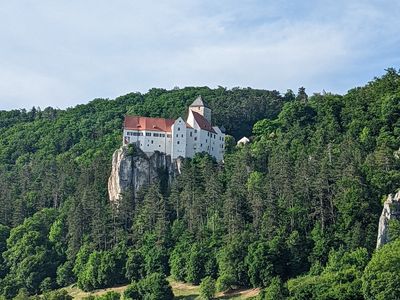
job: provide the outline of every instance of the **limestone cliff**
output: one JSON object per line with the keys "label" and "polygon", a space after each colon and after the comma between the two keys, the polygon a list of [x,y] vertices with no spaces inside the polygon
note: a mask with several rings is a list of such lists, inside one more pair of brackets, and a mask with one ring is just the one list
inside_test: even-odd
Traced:
{"label": "limestone cliff", "polygon": [[400,220],[400,191],[394,195],[390,194],[387,199],[384,203],[383,211],[380,217],[377,242],[377,248],[381,247],[389,241],[389,220],[396,219]]}
{"label": "limestone cliff", "polygon": [[143,187],[154,182],[154,181],[164,179],[168,180],[168,184],[171,184],[173,179],[180,173],[180,159],[171,161],[171,157],[163,153],[155,152],[148,156],[139,149],[127,146],[123,146],[114,152],[112,160],[112,168],[108,183],[108,191],[110,201],[117,204],[123,194],[130,191],[136,196],[139,190]]}

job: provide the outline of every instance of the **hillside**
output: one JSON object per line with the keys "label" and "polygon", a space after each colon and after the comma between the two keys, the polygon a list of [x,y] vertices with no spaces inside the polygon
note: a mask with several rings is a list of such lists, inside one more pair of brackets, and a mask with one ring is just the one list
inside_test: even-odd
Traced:
{"label": "hillside", "polygon": [[[262,288],[261,298],[270,299],[371,299],[396,295],[398,288],[391,286],[388,292],[386,280],[396,280],[397,272],[388,279],[377,266],[381,257],[400,236],[399,223],[391,224],[391,243],[374,253],[378,221],[384,197],[400,188],[400,73],[390,68],[385,75],[343,95],[319,94],[308,96],[302,87],[296,95],[290,91],[281,96],[278,92],[248,89],[232,89],[187,88],[168,91],[154,88],[145,94],[129,94],[113,100],[100,99],[65,110],[49,108],[41,110],[0,112],[0,254],[0,294],[11,300],[21,288],[31,295],[77,283],[82,290],[88,291],[132,283],[131,291],[138,294],[171,295],[166,276],[194,285],[215,280],[217,289],[223,292],[232,288]],[[200,93],[215,113],[215,123],[224,126],[229,134],[236,138],[252,135],[252,143],[238,147],[228,138],[224,164],[218,164],[207,155],[200,155],[184,161],[182,172],[169,189],[158,183],[147,186],[131,201],[133,195],[125,195],[117,209],[111,206],[107,197],[107,180],[110,173],[112,152],[121,145],[121,127],[124,114],[167,117],[184,116],[186,107]],[[378,279],[369,276],[364,270],[376,270]],[[395,266],[400,256],[390,256]]]}

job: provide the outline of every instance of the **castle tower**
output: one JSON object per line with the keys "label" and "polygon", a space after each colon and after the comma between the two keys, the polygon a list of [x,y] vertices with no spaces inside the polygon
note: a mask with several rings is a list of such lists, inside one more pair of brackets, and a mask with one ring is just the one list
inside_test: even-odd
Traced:
{"label": "castle tower", "polygon": [[200,95],[199,97],[197,97],[195,101],[190,105],[189,109],[200,114],[211,124],[211,110],[202,98]]}

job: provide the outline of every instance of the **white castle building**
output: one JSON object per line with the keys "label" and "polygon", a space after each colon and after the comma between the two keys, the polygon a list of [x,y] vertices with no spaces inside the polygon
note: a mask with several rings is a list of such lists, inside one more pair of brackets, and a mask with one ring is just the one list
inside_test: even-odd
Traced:
{"label": "white castle building", "polygon": [[224,143],[225,135],[218,126],[211,126],[211,110],[200,96],[189,107],[188,115],[186,123],[181,117],[175,120],[171,119],[143,117],[139,116],[125,116],[123,135],[123,144],[134,144],[146,153],[150,154],[155,151],[159,151],[171,155],[172,159],[180,157],[193,157],[196,153],[205,152],[216,158],[217,161],[222,161],[224,152]]}

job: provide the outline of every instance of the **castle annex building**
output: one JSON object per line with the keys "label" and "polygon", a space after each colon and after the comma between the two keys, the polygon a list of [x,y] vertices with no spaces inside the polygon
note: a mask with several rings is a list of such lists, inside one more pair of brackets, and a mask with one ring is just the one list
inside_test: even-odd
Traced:
{"label": "castle annex building", "polygon": [[225,135],[219,127],[211,125],[211,119],[212,113],[210,109],[200,96],[189,106],[188,116],[186,122],[181,118],[175,119],[153,118],[137,116],[126,116],[124,121],[123,144],[134,144],[147,153],[151,153],[158,151],[171,155],[172,159],[180,157],[193,157],[195,153],[204,152],[208,153],[219,161],[223,160],[224,148],[224,141]]}

